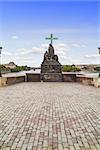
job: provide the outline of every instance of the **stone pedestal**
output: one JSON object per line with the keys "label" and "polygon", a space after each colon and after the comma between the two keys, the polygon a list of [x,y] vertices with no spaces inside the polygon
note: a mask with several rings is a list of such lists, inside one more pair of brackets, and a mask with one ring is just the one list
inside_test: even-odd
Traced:
{"label": "stone pedestal", "polygon": [[43,73],[45,74],[41,74],[41,80],[45,82],[62,82],[62,74],[60,73]]}

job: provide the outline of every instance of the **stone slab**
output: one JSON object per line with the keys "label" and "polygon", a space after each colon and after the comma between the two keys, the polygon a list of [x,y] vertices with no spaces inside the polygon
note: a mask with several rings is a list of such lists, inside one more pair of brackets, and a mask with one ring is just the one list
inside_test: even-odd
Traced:
{"label": "stone slab", "polygon": [[62,74],[60,73],[44,73],[46,74],[41,74],[41,80],[45,82],[62,82],[63,81]]}
{"label": "stone slab", "polygon": [[76,74],[74,73],[62,73],[64,83],[65,82],[76,82]]}
{"label": "stone slab", "polygon": [[27,82],[40,82],[41,81],[40,77],[40,73],[28,73],[27,72],[26,77]]}
{"label": "stone slab", "polygon": [[7,85],[10,85],[18,83],[25,82],[25,76],[17,76],[15,77],[7,77]]}

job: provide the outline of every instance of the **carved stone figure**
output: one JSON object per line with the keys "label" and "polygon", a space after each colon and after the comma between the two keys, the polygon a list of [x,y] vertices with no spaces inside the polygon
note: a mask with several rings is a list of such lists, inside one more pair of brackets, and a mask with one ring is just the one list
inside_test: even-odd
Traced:
{"label": "carved stone figure", "polygon": [[49,46],[48,51],[45,52],[43,61],[41,65],[41,78],[45,81],[49,81],[47,80],[52,81],[62,81],[62,76],[61,65],[58,60],[58,56],[54,54],[54,48],[51,43],[50,45],[49,43]]}
{"label": "carved stone figure", "polygon": [[54,49],[52,45],[50,43],[49,46],[48,51],[51,56],[54,55]]}
{"label": "carved stone figure", "polygon": [[44,61],[48,61],[48,52],[46,51],[44,55]]}

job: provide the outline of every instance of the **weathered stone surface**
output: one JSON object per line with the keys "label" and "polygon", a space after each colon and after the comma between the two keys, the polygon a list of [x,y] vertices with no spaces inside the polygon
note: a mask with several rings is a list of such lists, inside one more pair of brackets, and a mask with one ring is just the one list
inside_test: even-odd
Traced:
{"label": "weathered stone surface", "polygon": [[66,72],[68,73],[62,73],[64,83],[65,82],[76,82],[76,73],[70,73]]}
{"label": "weathered stone surface", "polygon": [[41,79],[44,81],[62,81],[62,76],[61,65],[59,61],[58,60],[58,56],[54,54],[54,48],[50,43],[49,46],[48,51],[46,51],[44,55],[44,59],[41,65]]}
{"label": "weathered stone surface", "polygon": [[7,85],[10,85],[18,83],[25,82],[25,76],[16,76],[14,77],[7,77]]}
{"label": "weathered stone surface", "polygon": [[46,82],[46,81],[50,82],[50,81],[54,82],[58,82],[62,81],[62,74],[60,73],[45,73],[44,75],[43,73],[42,80]]}
{"label": "weathered stone surface", "polygon": [[100,121],[99,117],[100,113],[100,90],[91,86],[87,86],[80,84],[75,83],[55,82],[51,83],[47,82],[29,82],[25,83],[17,84],[13,86],[3,87],[0,90],[0,150],[59,150],[100,150]]}
{"label": "weathered stone surface", "polygon": [[0,77],[0,86],[5,86],[7,83],[7,78],[5,77]]}
{"label": "weathered stone surface", "polygon": [[40,73],[28,73],[26,74],[27,82],[40,82],[41,81],[40,78]]}
{"label": "weathered stone surface", "polygon": [[93,81],[93,85],[96,87],[100,87],[100,78],[94,78]]}

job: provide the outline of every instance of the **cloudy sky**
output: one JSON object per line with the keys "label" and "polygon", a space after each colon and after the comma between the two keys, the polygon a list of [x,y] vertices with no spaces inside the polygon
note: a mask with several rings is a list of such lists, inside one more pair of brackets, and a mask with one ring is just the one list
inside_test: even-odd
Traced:
{"label": "cloudy sky", "polygon": [[46,37],[53,33],[55,37],[58,37],[58,40],[54,42],[55,53],[58,54],[60,62],[63,64],[84,64],[89,63],[96,64],[100,63],[100,57],[97,47],[100,46],[100,19],[99,21],[100,15],[100,1],[87,0],[89,1],[84,0],[76,1],[77,0],[70,1],[64,0],[66,1],[52,1],[54,0],[49,1],[45,0],[45,1],[40,0],[40,1],[31,0],[27,1],[20,0],[16,1],[12,0],[13,1],[7,0],[0,0],[0,46],[3,46],[2,57],[2,63],[7,63],[10,61],[14,61],[17,65],[40,66],[43,59],[43,55],[45,51],[46,51],[48,47],[49,41],[45,40],[45,36]]}

